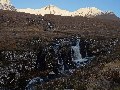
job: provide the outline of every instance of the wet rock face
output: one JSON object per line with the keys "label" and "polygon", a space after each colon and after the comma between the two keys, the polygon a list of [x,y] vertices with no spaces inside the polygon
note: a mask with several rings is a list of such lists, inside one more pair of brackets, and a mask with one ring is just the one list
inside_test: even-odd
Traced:
{"label": "wet rock face", "polygon": [[[80,63],[82,63],[82,64],[87,61],[90,57],[96,56],[100,54],[104,54],[109,53],[109,50],[106,50],[106,47],[101,46],[101,48],[94,44],[98,42],[97,40],[91,40],[93,39],[87,40],[86,40],[78,38],[62,38],[60,39],[56,39],[48,45],[45,47],[40,51],[39,52],[37,56],[37,60],[36,67],[37,69],[42,70],[51,69],[55,71],[56,73],[57,74],[61,72],[63,70],[73,69],[73,68],[77,67],[76,65],[80,66]],[[99,42],[98,44],[100,45]]]}
{"label": "wet rock face", "polygon": [[[44,61],[47,63],[50,63],[46,66],[52,67],[51,68],[55,66],[55,65],[58,66],[63,65],[65,70],[67,69],[74,68],[76,67],[76,63],[75,60],[80,62],[78,63],[81,63],[86,62],[90,57],[97,56],[101,54],[104,55],[109,54],[113,49],[114,51],[113,47],[114,48],[118,41],[117,39],[112,39],[107,42],[105,41],[100,41],[100,42],[97,40],[90,39],[74,38],[60,38],[62,39],[57,39],[53,41],[50,45],[48,45],[46,49],[43,50],[47,50],[43,52],[45,53],[46,51],[46,56],[44,53],[45,57],[44,55]],[[42,60],[43,60],[43,59],[39,59]],[[53,64],[52,62],[53,60]],[[41,56],[42,58],[42,55]]]}
{"label": "wet rock face", "polygon": [[37,83],[39,84],[44,81],[43,80],[43,79],[40,78],[40,77],[36,77],[32,79],[32,81],[31,79],[27,85],[25,90],[34,90],[34,89],[33,85]]}
{"label": "wet rock face", "polygon": [[37,55],[36,65],[36,69],[38,69],[42,71],[44,71],[46,69],[46,65],[45,58],[47,54],[46,52],[42,50],[43,51],[39,51],[39,53]]}

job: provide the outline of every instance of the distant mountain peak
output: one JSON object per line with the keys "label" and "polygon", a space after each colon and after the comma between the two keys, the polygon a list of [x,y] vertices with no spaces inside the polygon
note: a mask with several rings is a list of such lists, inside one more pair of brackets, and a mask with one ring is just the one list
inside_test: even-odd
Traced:
{"label": "distant mountain peak", "polygon": [[3,4],[8,4],[9,5],[10,4],[10,0],[0,0],[0,3]]}
{"label": "distant mountain peak", "polygon": [[[59,9],[59,10],[61,9],[56,6],[51,4],[50,5],[43,7],[45,10],[50,10]],[[42,9],[43,8],[41,8],[41,9]]]}
{"label": "distant mountain peak", "polygon": [[54,5],[52,5],[54,4],[50,4],[47,6],[45,7],[58,7]]}
{"label": "distant mountain peak", "polygon": [[10,0],[0,0],[0,9],[5,10],[16,11],[15,7],[11,5],[13,4],[10,3]]}

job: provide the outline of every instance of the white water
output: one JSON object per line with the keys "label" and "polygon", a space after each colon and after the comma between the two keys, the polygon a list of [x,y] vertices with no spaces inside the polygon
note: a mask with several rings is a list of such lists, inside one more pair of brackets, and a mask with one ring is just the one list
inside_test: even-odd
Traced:
{"label": "white water", "polygon": [[40,83],[44,80],[39,77],[35,77],[37,78],[34,78],[31,80],[30,81],[27,85],[26,88],[26,90],[35,90],[33,86],[33,85],[37,83]]}
{"label": "white water", "polygon": [[80,53],[80,49],[79,42],[80,44],[80,39],[78,39],[75,46],[72,46],[71,48],[74,52],[73,56],[72,61],[77,64],[78,68],[80,64],[80,63],[88,60],[83,58],[82,57]]}

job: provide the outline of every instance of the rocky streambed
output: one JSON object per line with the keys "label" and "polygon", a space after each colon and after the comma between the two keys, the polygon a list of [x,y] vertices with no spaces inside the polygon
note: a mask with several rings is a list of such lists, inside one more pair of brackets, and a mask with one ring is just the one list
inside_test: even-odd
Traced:
{"label": "rocky streambed", "polygon": [[100,38],[96,39],[84,38],[77,36],[70,36],[72,37],[59,38],[55,38],[51,40],[52,41],[46,43],[44,42],[39,38],[32,39],[28,41],[26,41],[26,49],[22,50],[0,50],[0,59],[1,57],[0,66],[0,87],[5,90],[34,90],[34,85],[37,84],[45,83],[56,78],[65,77],[74,73],[74,71],[87,65],[93,61],[91,60],[95,60],[99,55],[103,55],[105,56],[111,54],[119,44],[119,39],[117,38],[103,39]]}

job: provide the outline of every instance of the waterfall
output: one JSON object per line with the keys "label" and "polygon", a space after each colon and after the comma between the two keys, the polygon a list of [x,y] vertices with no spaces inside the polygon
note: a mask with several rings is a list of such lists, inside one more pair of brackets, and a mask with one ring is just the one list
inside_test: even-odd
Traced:
{"label": "waterfall", "polygon": [[63,58],[59,58],[58,61],[58,65],[60,65],[59,72],[62,73],[63,73],[65,69],[64,68],[64,63],[62,59]]}
{"label": "waterfall", "polygon": [[72,61],[77,64],[77,67],[79,67],[81,62],[87,61],[87,59],[82,58],[81,54],[80,53],[80,49],[79,42],[80,44],[80,39],[77,39],[76,44],[76,45],[71,47],[71,49],[72,49],[74,53],[73,56]]}
{"label": "waterfall", "polygon": [[82,59],[82,57],[80,53],[80,48],[79,44],[80,40],[77,40],[76,45],[77,46],[72,46],[72,48],[74,52],[74,57],[73,55],[74,59],[74,60],[78,60]]}

